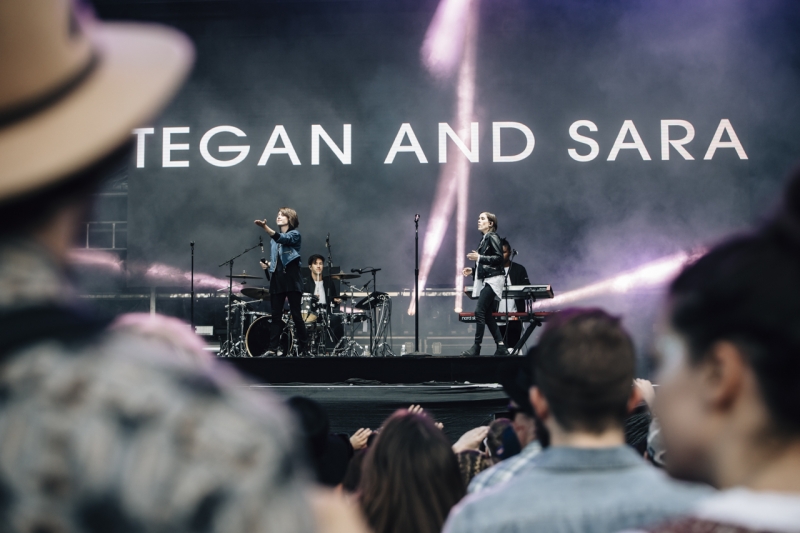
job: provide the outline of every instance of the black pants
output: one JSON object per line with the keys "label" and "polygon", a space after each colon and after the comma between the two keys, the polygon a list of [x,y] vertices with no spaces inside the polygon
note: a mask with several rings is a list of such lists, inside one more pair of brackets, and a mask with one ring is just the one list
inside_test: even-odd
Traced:
{"label": "black pants", "polygon": [[486,325],[496,343],[502,342],[502,337],[499,331],[495,318],[492,313],[498,308],[498,303],[495,299],[495,294],[492,288],[488,285],[484,285],[479,295],[475,312],[476,320],[475,344],[481,345]]}
{"label": "black pants", "polygon": [[270,333],[270,349],[274,350],[279,347],[281,331],[283,327],[283,323],[280,317],[283,310],[284,302],[288,297],[291,316],[294,323],[299,346],[302,352],[307,346],[307,334],[304,322],[301,315],[301,303],[302,293],[295,291],[281,293],[271,294],[270,299],[273,316]]}

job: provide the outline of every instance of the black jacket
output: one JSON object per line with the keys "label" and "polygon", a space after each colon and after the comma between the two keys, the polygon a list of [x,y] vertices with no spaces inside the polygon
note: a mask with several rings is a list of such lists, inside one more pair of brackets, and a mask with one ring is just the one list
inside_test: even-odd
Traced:
{"label": "black jacket", "polygon": [[[508,285],[531,285],[525,267],[517,263],[512,263],[508,275]],[[516,299],[515,302],[517,312],[525,312],[525,299]]]}
{"label": "black jacket", "polygon": [[[337,289],[335,284],[332,279],[323,279],[323,286],[325,293],[328,306],[332,303],[334,299],[339,297],[339,292]],[[314,294],[315,290],[315,284],[311,277],[310,273],[303,275],[304,289],[304,293]]]}
{"label": "black jacket", "polygon": [[500,239],[495,232],[487,232],[484,236],[479,246],[477,251],[480,256],[478,262],[477,272],[472,273],[480,279],[485,279],[490,277],[504,274],[502,249]]}

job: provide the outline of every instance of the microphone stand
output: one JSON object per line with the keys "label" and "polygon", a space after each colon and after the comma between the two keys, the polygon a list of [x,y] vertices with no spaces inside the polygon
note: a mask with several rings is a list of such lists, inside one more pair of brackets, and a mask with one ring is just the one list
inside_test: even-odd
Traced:
{"label": "microphone stand", "polygon": [[[264,271],[266,279],[269,283],[271,280],[271,276],[269,270],[269,265]],[[259,239],[259,245],[258,245],[261,249],[262,255],[265,255],[265,252],[263,248],[263,236],[260,236]],[[263,256],[262,258],[262,262],[265,262],[265,258]],[[270,260],[272,259],[270,256]]]}
{"label": "microphone stand", "polygon": [[194,248],[195,242],[191,240],[190,244],[191,250],[191,292],[190,315],[190,321],[191,327],[193,332],[195,332],[194,309],[194,301],[195,297],[194,288]]}
{"label": "microphone stand", "polygon": [[417,213],[414,218],[415,226],[415,288],[414,292],[415,296],[415,348],[413,352],[405,355],[411,357],[422,357],[430,355],[419,351],[419,317],[420,313],[419,302],[419,238],[418,225],[420,217]]}
{"label": "microphone stand", "polygon": [[245,250],[241,253],[226,261],[219,265],[219,268],[229,264],[229,290],[227,312],[226,335],[226,356],[230,357],[232,353],[231,319],[231,313],[233,301],[232,285],[233,275],[233,268],[234,260],[237,259],[255,248],[259,248],[261,244],[259,243]]}
{"label": "microphone stand", "polygon": [[419,247],[418,228],[419,216],[418,213],[415,217],[415,347],[414,352],[419,354],[419,315],[420,311],[419,306]]}
{"label": "microphone stand", "polygon": [[[327,262],[328,264],[328,276],[331,276],[333,274],[332,270],[333,266],[332,257],[332,252],[329,240],[330,234],[328,233],[325,246],[326,246],[328,253],[328,258]],[[328,311],[333,312],[334,304],[332,294],[329,294],[327,290],[325,290],[326,302],[327,300],[326,306],[328,307]],[[324,287],[324,270],[323,272],[323,289]],[[333,284],[333,280],[334,279],[330,278],[331,284]],[[313,273],[312,275],[312,281],[313,279]]]}

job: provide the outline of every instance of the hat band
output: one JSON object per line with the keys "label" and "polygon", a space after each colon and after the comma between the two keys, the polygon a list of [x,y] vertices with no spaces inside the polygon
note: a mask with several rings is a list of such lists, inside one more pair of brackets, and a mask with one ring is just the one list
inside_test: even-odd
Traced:
{"label": "hat band", "polygon": [[0,111],[0,129],[4,128],[38,113],[52,106],[68,95],[85,81],[96,68],[99,63],[99,57],[94,51],[89,60],[85,66],[65,82],[54,89],[37,98],[4,111]]}

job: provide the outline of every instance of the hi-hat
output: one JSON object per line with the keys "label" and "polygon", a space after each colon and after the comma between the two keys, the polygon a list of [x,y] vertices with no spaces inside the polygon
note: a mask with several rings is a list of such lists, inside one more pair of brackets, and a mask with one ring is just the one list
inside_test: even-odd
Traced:
{"label": "hi-hat", "polygon": [[256,276],[244,274],[240,274],[242,275],[226,275],[225,277],[231,278],[234,279],[261,279],[261,277],[260,276]]}

